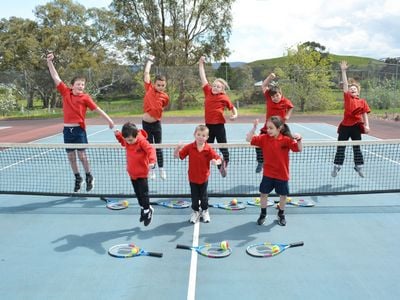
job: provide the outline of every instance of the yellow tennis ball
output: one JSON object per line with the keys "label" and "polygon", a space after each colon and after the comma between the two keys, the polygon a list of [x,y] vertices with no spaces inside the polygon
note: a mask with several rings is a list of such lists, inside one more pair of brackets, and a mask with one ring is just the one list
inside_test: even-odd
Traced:
{"label": "yellow tennis ball", "polygon": [[255,198],[255,203],[260,203],[260,198],[258,197]]}
{"label": "yellow tennis ball", "polygon": [[229,244],[228,241],[222,241],[220,244],[220,248],[224,250],[227,250],[229,248]]}
{"label": "yellow tennis ball", "polygon": [[129,202],[127,200],[123,200],[125,201],[122,201],[122,205],[126,207],[130,206],[129,205]]}
{"label": "yellow tennis ball", "polygon": [[131,249],[131,253],[134,255],[138,254],[139,250],[139,248],[138,247],[134,247]]}
{"label": "yellow tennis ball", "polygon": [[279,246],[276,246],[276,245],[272,247],[272,253],[276,253],[279,252]]}
{"label": "yellow tennis ball", "polygon": [[231,205],[234,206],[238,204],[238,200],[235,198],[231,200]]}

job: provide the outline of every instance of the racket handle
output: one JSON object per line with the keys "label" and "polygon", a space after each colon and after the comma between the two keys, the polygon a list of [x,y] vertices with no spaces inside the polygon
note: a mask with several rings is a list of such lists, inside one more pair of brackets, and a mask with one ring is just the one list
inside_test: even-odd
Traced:
{"label": "racket handle", "polygon": [[163,255],[163,253],[153,252],[148,252],[149,257],[150,256],[157,257],[162,257]]}
{"label": "racket handle", "polygon": [[191,247],[186,245],[178,244],[177,243],[176,248],[181,249],[185,249],[190,250],[193,248]]}
{"label": "racket handle", "polygon": [[297,247],[305,245],[304,244],[304,242],[302,241],[300,242],[292,243],[291,242],[290,247]]}

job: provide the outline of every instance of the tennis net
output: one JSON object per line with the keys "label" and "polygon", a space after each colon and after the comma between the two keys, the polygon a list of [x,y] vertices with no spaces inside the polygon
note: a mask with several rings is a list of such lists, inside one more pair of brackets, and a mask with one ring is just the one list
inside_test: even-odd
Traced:
{"label": "tennis net", "polygon": [[[20,144],[2,143],[0,147],[0,194],[54,195],[92,197],[106,196],[111,197],[134,197],[135,194],[126,170],[125,149],[118,144],[89,144],[85,145],[45,144]],[[400,140],[378,140],[380,141],[312,142],[303,142],[303,151],[299,153],[290,153],[290,196],[327,195],[400,192]],[[247,144],[213,144],[214,148],[228,148],[230,156],[227,176],[223,179],[215,166],[211,166],[211,173],[208,186],[209,197],[237,197],[258,196],[262,173],[255,173],[257,164],[255,148]],[[149,193],[151,198],[191,197],[187,173],[188,159],[182,160],[173,158],[174,144],[161,144],[154,147],[163,149],[164,165],[168,177],[164,181],[158,176],[153,180],[149,179]],[[74,193],[74,176],[70,167],[65,148],[86,149],[95,183],[94,189],[87,193],[84,183],[80,193]],[[335,178],[331,176],[334,157],[338,146],[346,146],[344,164]],[[354,170],[353,146],[360,146],[364,158],[363,178]],[[85,173],[81,167],[81,174]]]}

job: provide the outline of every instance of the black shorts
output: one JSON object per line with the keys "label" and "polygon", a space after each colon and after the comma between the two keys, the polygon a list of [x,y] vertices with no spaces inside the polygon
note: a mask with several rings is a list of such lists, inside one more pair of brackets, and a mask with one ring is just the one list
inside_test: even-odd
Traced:
{"label": "black shorts", "polygon": [[[64,127],[63,132],[64,139],[64,143],[69,144],[87,144],[88,142],[86,131],[79,126],[75,126],[71,127]],[[66,151],[69,152],[75,151],[77,149],[68,148],[67,147]],[[78,149],[78,150],[82,151],[86,149]]]}
{"label": "black shorts", "polygon": [[263,177],[261,183],[260,182],[259,192],[263,194],[268,194],[273,190],[275,189],[275,192],[279,195],[288,195],[289,193],[288,181],[281,180],[264,176]]}

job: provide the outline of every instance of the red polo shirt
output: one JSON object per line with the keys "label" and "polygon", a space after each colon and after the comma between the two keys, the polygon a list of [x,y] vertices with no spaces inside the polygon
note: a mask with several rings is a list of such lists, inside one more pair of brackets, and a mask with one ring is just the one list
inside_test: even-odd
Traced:
{"label": "red polo shirt", "polygon": [[273,102],[268,90],[264,93],[264,94],[266,101],[266,121],[269,117],[274,116],[279,116],[284,120],[288,110],[294,107],[291,101],[283,96],[282,96],[280,101],[277,103]]}
{"label": "red polo shirt", "polygon": [[205,143],[203,150],[199,151],[197,148],[196,142],[193,142],[184,146],[179,152],[179,156],[181,160],[182,160],[189,156],[189,162],[188,175],[190,183],[202,184],[206,182],[210,174],[210,161],[213,159],[220,159],[220,157],[212,147],[207,143]]}
{"label": "red polo shirt", "polygon": [[64,123],[78,123],[84,130],[86,127],[85,122],[86,112],[88,107],[91,110],[95,110],[97,107],[96,103],[93,100],[88,94],[82,93],[84,94],[74,95],[71,89],[66,86],[64,82],[60,82],[56,87],[62,97],[64,119]]}
{"label": "red polo shirt", "polygon": [[131,179],[144,178],[148,178],[149,168],[149,164],[156,164],[156,151],[147,140],[147,133],[143,130],[139,130],[136,142],[132,144],[128,144],[123,137],[121,132],[116,133],[116,138],[120,143],[126,150],[127,171]]}
{"label": "red polo shirt", "polygon": [[229,98],[226,94],[222,93],[216,94],[212,94],[212,89],[211,85],[207,84],[208,85],[203,86],[203,90],[205,97],[204,108],[205,106],[205,124],[222,124],[226,123],[224,116],[224,109],[226,108],[232,110],[234,107]]}
{"label": "red polo shirt", "polygon": [[296,140],[290,138],[290,137],[279,134],[277,138],[272,137],[267,134],[263,134],[258,136],[254,136],[251,141],[251,145],[259,146],[262,150],[264,160],[263,171],[263,175],[272,178],[288,181],[289,179],[289,151],[299,152],[298,144]]}
{"label": "red polo shirt", "polygon": [[[346,92],[345,94],[344,92],[344,117],[341,123],[341,125],[346,126],[352,126],[358,123],[363,123],[362,114],[365,113],[370,113],[370,109],[365,99],[363,99],[356,97],[352,97],[350,93]],[[356,109],[357,113],[353,113]]]}
{"label": "red polo shirt", "polygon": [[144,83],[146,93],[144,97],[143,107],[143,111],[147,113],[151,116],[157,120],[160,120],[162,116],[163,109],[168,105],[169,101],[169,97],[166,93],[162,92],[158,92],[151,83],[146,83],[145,81],[145,85]]}

